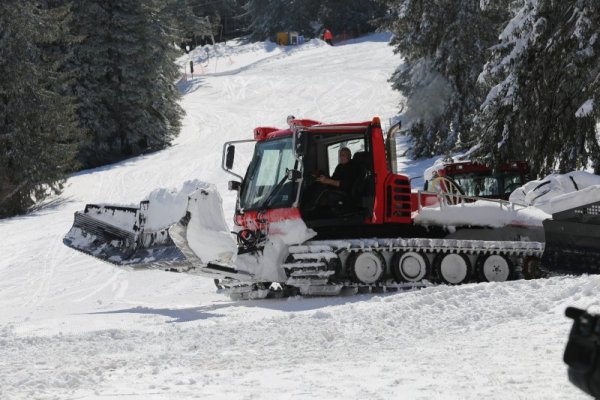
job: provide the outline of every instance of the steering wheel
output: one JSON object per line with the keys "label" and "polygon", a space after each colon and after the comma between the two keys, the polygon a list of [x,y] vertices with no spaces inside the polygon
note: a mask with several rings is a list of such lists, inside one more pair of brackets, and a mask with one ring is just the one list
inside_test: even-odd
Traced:
{"label": "steering wheel", "polygon": [[465,193],[461,186],[455,181],[451,178],[442,176],[438,176],[430,181],[430,191],[438,193],[442,193],[445,195],[443,197],[447,203],[453,205],[461,203],[463,201],[462,197]]}

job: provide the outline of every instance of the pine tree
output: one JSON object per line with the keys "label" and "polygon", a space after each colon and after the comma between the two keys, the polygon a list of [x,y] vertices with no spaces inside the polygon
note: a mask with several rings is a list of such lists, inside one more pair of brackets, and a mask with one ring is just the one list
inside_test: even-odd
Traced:
{"label": "pine tree", "polygon": [[202,8],[206,10],[204,15],[215,16],[216,20],[220,21],[220,26],[217,26],[217,24],[213,23],[213,30],[218,31],[218,35],[214,35],[216,40],[227,40],[234,37],[240,37],[246,35],[249,23],[243,15],[244,11],[243,5],[246,3],[246,0],[223,0],[216,2],[206,2],[202,0],[195,0],[201,2],[202,2]]}
{"label": "pine tree", "polygon": [[311,37],[314,33],[310,23],[315,20],[317,8],[314,1],[290,0],[249,0],[244,6],[247,17],[250,21],[249,29],[251,33],[250,38],[254,40],[264,40],[274,36],[277,32],[286,31],[298,31]]}
{"label": "pine tree", "polygon": [[0,3],[0,218],[24,212],[37,201],[44,199],[49,194],[61,191],[65,173],[72,170],[75,151],[75,126],[72,100],[60,94],[57,89],[66,79],[62,69],[66,56],[58,50],[66,40],[67,25],[69,14],[67,8],[49,8],[39,2],[30,0],[9,0]]}
{"label": "pine tree", "polygon": [[597,136],[597,124],[600,114],[598,106],[600,54],[600,4],[592,0],[579,0],[571,2],[558,2],[550,0],[529,1],[525,3],[504,31],[500,43],[495,49],[492,60],[485,66],[482,80],[490,90],[476,121],[475,130],[481,134],[478,155],[481,159],[497,164],[514,158],[527,159],[535,173],[545,174],[555,170],[566,172],[583,167],[591,160],[594,164],[596,172],[600,172],[600,149]]}
{"label": "pine tree", "polygon": [[471,140],[469,134],[472,123],[472,116],[480,103],[483,93],[477,84],[477,78],[485,61],[486,49],[494,42],[503,21],[507,18],[506,3],[502,1],[491,6],[478,1],[455,2],[450,0],[389,0],[388,4],[392,11],[392,17],[383,25],[395,34],[391,43],[395,48],[395,52],[403,55],[404,61],[391,77],[392,86],[404,95],[405,99],[403,106],[405,119],[411,122],[408,133],[414,138],[413,155],[417,157],[433,155],[466,148]]}
{"label": "pine tree", "polygon": [[[199,44],[198,40],[215,33],[211,24],[206,18],[208,15],[208,10],[200,0],[166,0],[165,5],[161,9],[162,18],[173,31],[173,33],[178,43],[183,42],[187,45],[197,46]],[[215,21],[215,14],[211,14],[212,20]]]}
{"label": "pine tree", "polygon": [[78,100],[78,119],[86,138],[81,144],[79,158],[84,167],[93,167],[136,155],[165,148],[179,132],[182,110],[177,102],[179,95],[174,84],[179,73],[173,61],[178,53],[172,45],[176,40],[174,33],[160,18],[163,3],[155,0],[136,2],[121,0],[91,1],[73,3],[73,31],[82,38],[74,50],[74,56],[70,69],[76,76],[72,91]]}
{"label": "pine tree", "polygon": [[323,0],[319,2],[317,15],[317,19],[321,25],[331,30],[335,35],[345,33],[351,36],[356,36],[364,33],[373,31],[375,21],[383,17],[386,11],[386,7],[381,2],[372,0]]}

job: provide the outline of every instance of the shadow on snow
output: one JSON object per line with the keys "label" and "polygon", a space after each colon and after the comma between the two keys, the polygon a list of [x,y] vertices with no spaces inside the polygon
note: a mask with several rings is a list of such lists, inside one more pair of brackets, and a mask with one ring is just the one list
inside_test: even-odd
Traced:
{"label": "shadow on snow", "polygon": [[234,302],[225,302],[187,308],[163,308],[137,307],[119,310],[108,311],[89,313],[89,315],[103,314],[122,314],[122,313],[159,315],[171,318],[167,323],[180,323],[224,317],[224,314],[214,312],[223,309],[241,308],[254,309],[266,309],[278,311],[285,313],[321,310],[325,308],[364,302],[370,301],[375,298],[388,297],[402,292],[389,292],[391,293],[368,294],[364,294],[336,297],[294,297],[279,299],[247,300],[242,300]]}
{"label": "shadow on snow", "polygon": [[229,304],[222,305],[211,305],[188,308],[177,309],[161,308],[137,307],[126,309],[100,312],[88,313],[88,315],[109,314],[121,314],[125,313],[132,314],[143,314],[160,315],[171,318],[173,318],[166,323],[174,323],[189,322],[199,320],[204,320],[217,317],[222,317],[225,315],[210,312],[223,308],[231,306]]}

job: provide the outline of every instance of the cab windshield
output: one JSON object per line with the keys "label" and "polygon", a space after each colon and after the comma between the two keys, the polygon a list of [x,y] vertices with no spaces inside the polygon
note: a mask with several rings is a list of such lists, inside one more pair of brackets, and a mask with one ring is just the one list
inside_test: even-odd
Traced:
{"label": "cab windshield", "polygon": [[461,186],[467,196],[486,197],[506,197],[517,188],[523,185],[520,173],[514,173],[508,172],[493,175],[487,174],[468,173],[464,174],[458,174],[450,176]]}
{"label": "cab windshield", "polygon": [[279,208],[291,206],[295,199],[295,191],[296,183],[285,179],[287,170],[296,168],[296,160],[293,154],[291,138],[288,137],[264,142],[260,142],[256,145],[254,154],[242,186],[240,198],[240,207],[247,210],[266,208]]}

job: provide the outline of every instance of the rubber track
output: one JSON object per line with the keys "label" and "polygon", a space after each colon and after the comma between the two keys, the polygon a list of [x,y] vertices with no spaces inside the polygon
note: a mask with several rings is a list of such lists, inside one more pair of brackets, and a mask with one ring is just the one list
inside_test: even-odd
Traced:
{"label": "rubber track", "polygon": [[[396,253],[412,251],[433,254],[442,254],[489,255],[500,254],[513,257],[525,257],[529,256],[541,258],[544,248],[544,243],[538,242],[512,241],[490,241],[451,239],[358,239],[345,241],[313,241],[300,245],[289,247],[290,256],[287,263],[282,265],[287,271],[289,277],[287,284],[300,287],[302,292],[309,293],[314,290],[317,294],[320,288],[327,292],[326,286],[332,284],[326,277],[334,274],[325,274],[328,262],[344,251],[351,253],[378,251]],[[358,291],[366,292],[381,291],[394,291],[426,286],[425,282],[401,283],[389,279],[370,285],[346,280],[335,284],[341,288],[331,295],[339,294],[342,290],[352,288]],[[521,265],[517,265],[517,269],[521,270]]]}

